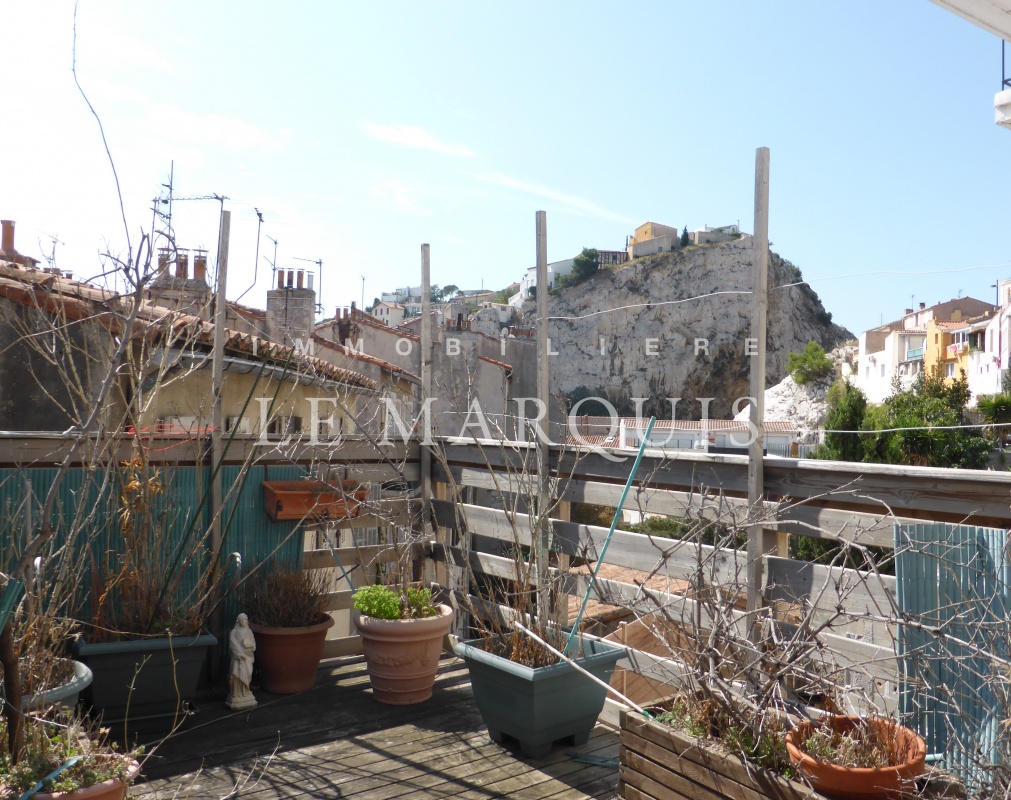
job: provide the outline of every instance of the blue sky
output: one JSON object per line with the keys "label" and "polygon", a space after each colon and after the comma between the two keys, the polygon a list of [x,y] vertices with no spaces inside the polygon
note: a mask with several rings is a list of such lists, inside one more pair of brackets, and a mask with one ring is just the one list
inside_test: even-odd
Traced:
{"label": "blue sky", "polygon": [[[856,332],[899,316],[912,299],[930,304],[963,294],[991,299],[990,284],[1011,274],[1009,158],[1011,133],[993,124],[992,94],[1000,88],[1000,40],[925,0],[839,2],[575,3],[140,3],[82,0],[78,9],[77,76],[102,119],[121,182],[131,236],[151,224],[150,204],[174,161],[179,196],[226,195],[233,214],[229,296],[263,307],[271,267],[262,257],[253,289],[257,207],[265,216],[260,254],[274,258],[267,235],[277,239],[280,266],[305,266],[292,258],[323,259],[322,301],[329,311],[365,296],[419,281],[419,243],[431,242],[434,283],[498,289],[519,278],[534,259],[534,211],[547,210],[549,259],[569,258],[585,246],[618,250],[636,225],[647,220],[691,228],[735,222],[752,229],[755,148],[771,148],[770,236],[775,250],[801,268],[837,321]],[[5,123],[0,131],[0,217],[16,219],[19,250],[39,258],[47,235],[58,234],[57,265],[80,276],[97,275],[101,250],[123,251],[125,240],[113,183],[96,125],[71,76],[73,4],[55,0],[42,4],[7,2],[0,66]],[[191,200],[175,206],[179,246],[215,248],[218,204]]]}

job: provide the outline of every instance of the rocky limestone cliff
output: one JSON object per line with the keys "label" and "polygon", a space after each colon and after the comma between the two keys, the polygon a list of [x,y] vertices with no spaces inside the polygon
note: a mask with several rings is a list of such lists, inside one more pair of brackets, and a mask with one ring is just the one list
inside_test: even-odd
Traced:
{"label": "rocky limestone cliff", "polygon": [[[551,293],[549,302],[551,349],[551,391],[577,397],[588,394],[607,398],[622,414],[635,413],[634,397],[646,398],[642,413],[670,419],[669,397],[683,397],[677,408],[677,418],[698,419],[702,412],[698,398],[711,397],[710,418],[734,417],[734,400],[748,396],[749,359],[744,352],[749,335],[752,261],[752,238],[744,238],[718,245],[698,247],[642,258],[616,268],[604,268],[581,284]],[[773,288],[799,281],[799,269],[772,252],[769,267],[767,388],[783,379],[789,353],[801,351],[813,339],[829,351],[839,342],[853,338],[850,332],[832,323],[816,294],[807,285]],[[528,321],[536,315],[535,302],[526,302],[524,312]],[[600,413],[584,408],[580,413]]]}
{"label": "rocky limestone cliff", "polygon": [[[779,383],[765,391],[765,420],[794,423],[799,430],[816,431],[823,427],[828,411],[827,392],[837,377],[848,377],[854,372],[858,351],[857,345],[839,346],[828,354],[836,364],[836,371],[825,379],[814,380],[802,385],[797,384],[789,374]],[[748,420],[751,407],[744,407],[735,419]]]}

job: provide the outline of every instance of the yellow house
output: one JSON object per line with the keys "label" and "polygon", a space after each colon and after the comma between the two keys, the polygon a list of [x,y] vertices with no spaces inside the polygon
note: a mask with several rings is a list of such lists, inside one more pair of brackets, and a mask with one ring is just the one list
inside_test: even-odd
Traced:
{"label": "yellow house", "polygon": [[969,324],[965,321],[939,321],[932,319],[927,322],[926,344],[924,354],[924,367],[927,374],[933,374],[937,369],[947,379],[959,378],[960,370],[967,370],[969,349],[967,339]]}

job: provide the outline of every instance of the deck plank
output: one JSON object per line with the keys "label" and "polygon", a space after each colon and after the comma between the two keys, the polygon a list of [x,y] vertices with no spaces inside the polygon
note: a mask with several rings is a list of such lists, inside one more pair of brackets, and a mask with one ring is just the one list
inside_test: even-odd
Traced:
{"label": "deck plank", "polygon": [[[388,707],[374,701],[361,656],[330,661],[321,668],[314,690],[299,695],[278,696],[254,689],[260,706],[237,714],[226,709],[221,696],[206,693],[199,702],[201,709],[177,734],[159,745],[144,766],[144,782],[136,785],[131,795],[139,800],[166,800],[185,797],[217,798],[236,797],[264,800],[325,797],[346,800],[490,800],[497,797],[518,800],[608,800],[615,796],[618,768],[574,761],[573,753],[616,758],[619,738],[613,731],[599,724],[586,744],[577,747],[558,745],[546,759],[526,759],[516,747],[501,747],[490,740],[473,701],[467,670],[459,659],[447,655],[441,663],[432,700],[418,706]],[[154,731],[134,726],[142,741],[156,742]]]}

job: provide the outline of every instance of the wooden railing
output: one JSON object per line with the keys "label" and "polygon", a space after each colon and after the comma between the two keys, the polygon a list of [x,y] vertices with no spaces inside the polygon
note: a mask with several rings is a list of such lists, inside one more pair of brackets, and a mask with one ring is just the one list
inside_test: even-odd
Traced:
{"label": "wooden railing", "polygon": [[[863,545],[892,547],[895,524],[935,521],[1011,528],[1011,473],[765,458],[766,501],[761,511],[762,525],[782,533],[840,539]],[[437,525],[434,537],[415,552],[459,600],[470,593],[469,575],[515,579],[516,561],[480,549],[481,538],[522,548],[530,545],[531,519],[524,513],[511,513],[474,498],[525,495],[531,486],[529,446],[488,443],[445,446],[433,461],[433,512]],[[821,637],[829,647],[821,657],[826,666],[853,684],[873,691],[885,706],[894,706],[898,676],[894,642],[896,580],[889,576],[792,560],[779,537],[780,549],[763,555],[762,597],[766,603],[809,610],[815,620],[833,617],[833,627]],[[624,577],[597,580],[595,598],[640,614],[655,611],[659,602],[688,613],[695,602],[677,591],[677,582],[692,576],[701,555],[713,566],[714,581],[738,586],[745,571],[745,550],[723,550],[618,530],[605,556],[607,563],[628,570]],[[647,513],[712,520],[747,514],[747,457],[689,452],[647,451],[626,507]],[[556,517],[567,517],[571,502],[617,506],[632,458],[619,462],[599,454],[552,448],[550,461],[558,502]],[[397,558],[392,546],[311,548],[305,553],[306,568],[334,570],[338,565],[363,577],[378,564]],[[559,558],[594,563],[608,530],[556,518],[550,521]],[[620,664],[648,677],[668,680],[680,667],[668,657],[635,650]],[[566,594],[582,597],[588,582],[587,573],[566,573],[565,569],[552,571]],[[350,633],[327,643],[327,657],[359,652],[357,637]],[[647,600],[637,580],[648,573],[669,581],[672,591],[653,591]],[[406,510],[388,504],[373,517],[378,524],[406,518]],[[332,610],[346,612],[351,603],[349,588],[332,593]],[[343,527],[364,527],[360,519],[343,521]],[[471,502],[452,502],[451,497],[465,497]]]}

